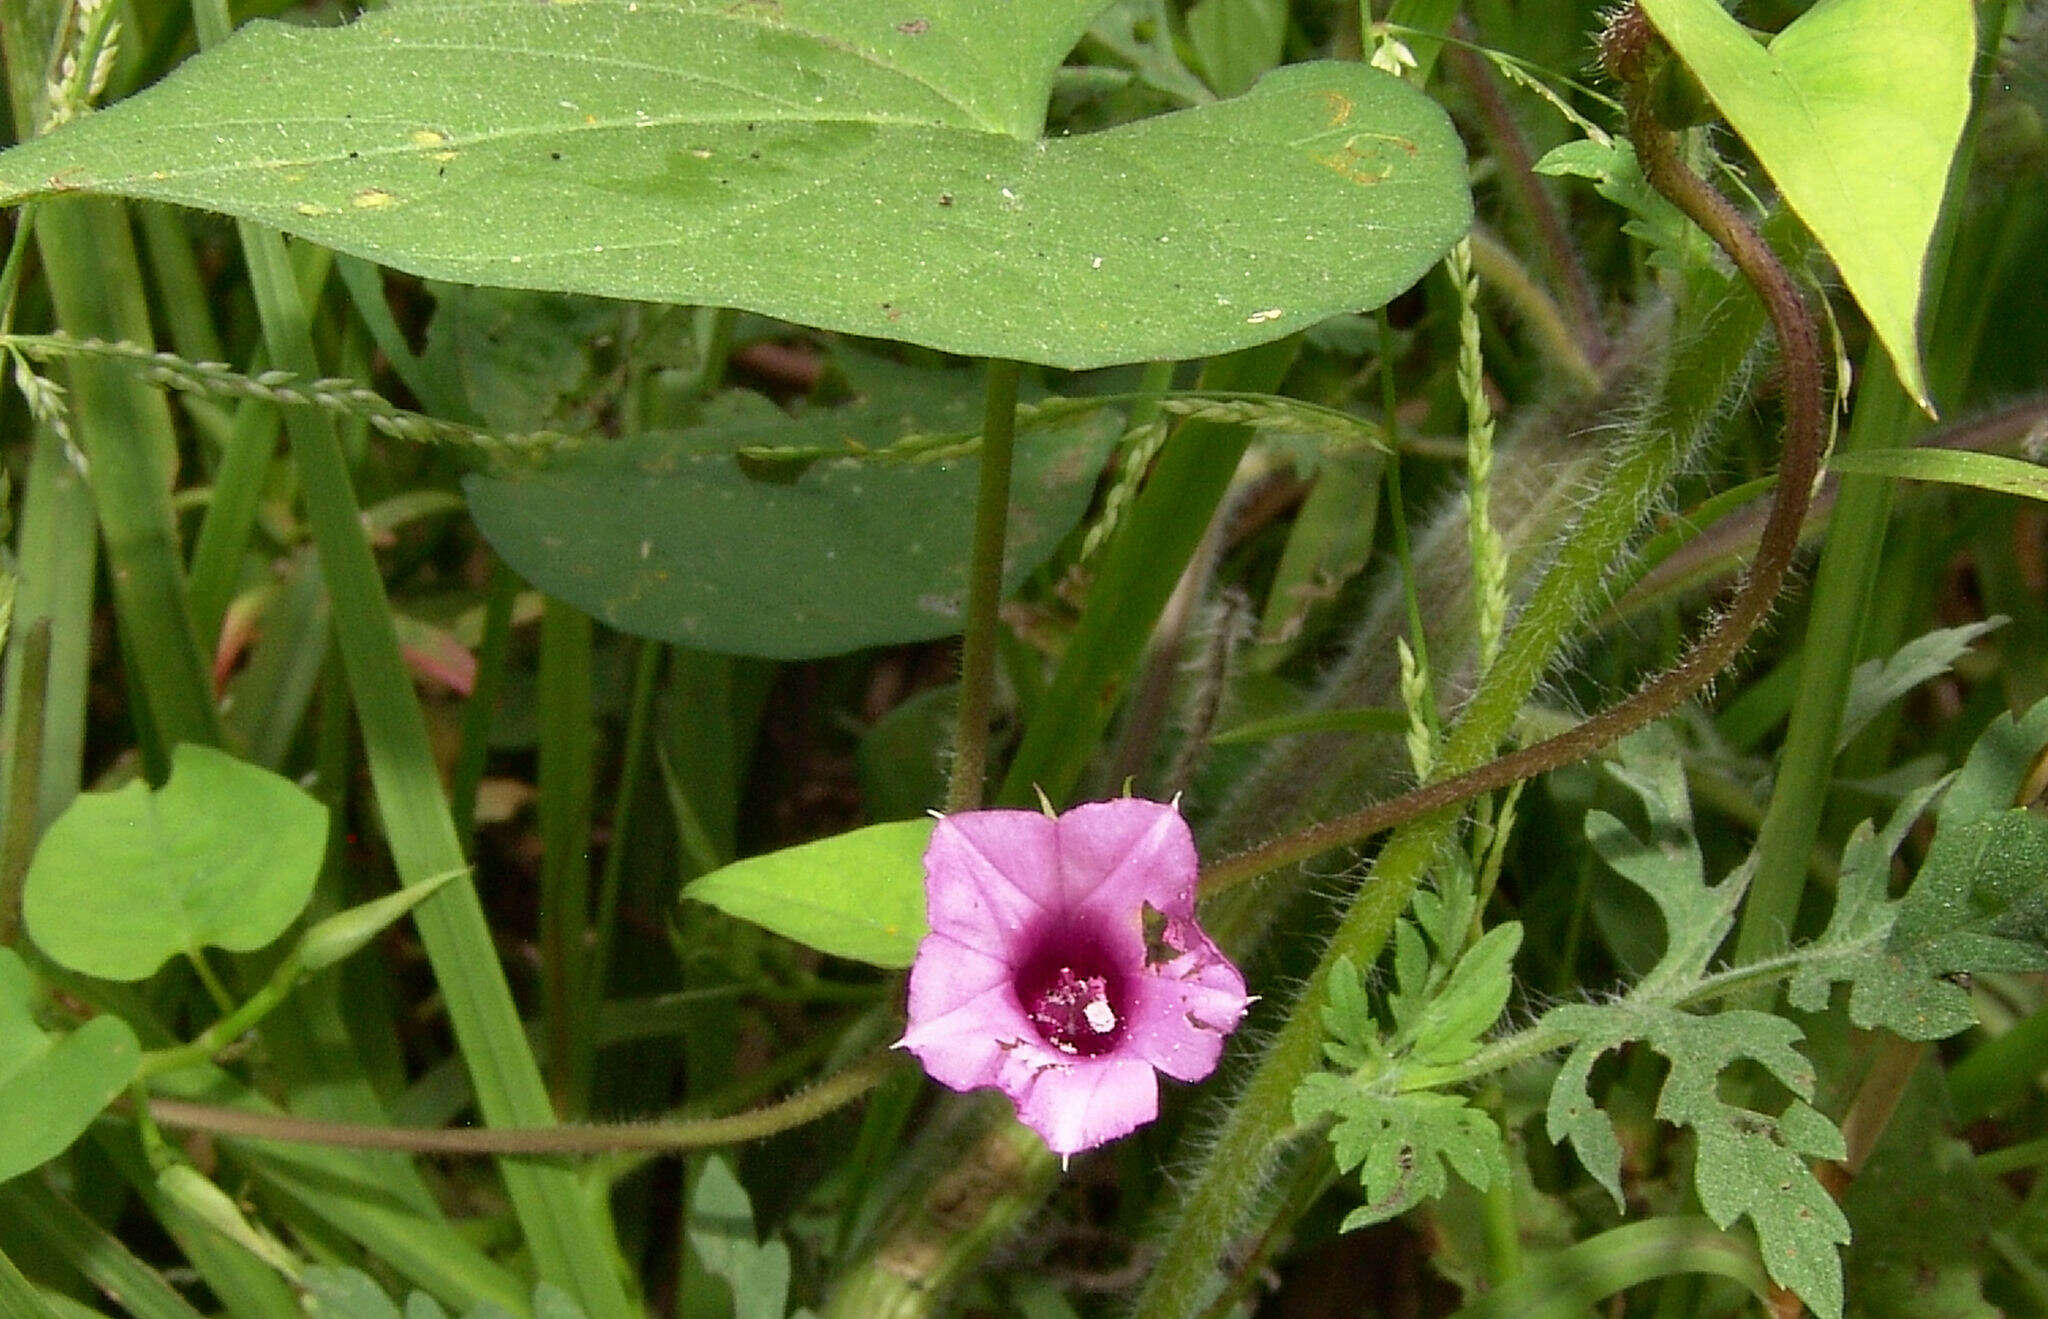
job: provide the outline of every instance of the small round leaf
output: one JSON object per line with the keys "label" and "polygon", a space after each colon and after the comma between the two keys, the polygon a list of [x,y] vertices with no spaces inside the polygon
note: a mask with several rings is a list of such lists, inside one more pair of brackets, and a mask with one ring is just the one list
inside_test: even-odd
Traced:
{"label": "small round leaf", "polygon": [[171,776],[159,791],[136,781],[114,792],[83,794],[50,826],[31,863],[23,898],[25,924],[38,945],[58,964],[85,974],[126,982],[147,978],[172,956],[211,945],[235,951],[254,951],[278,938],[308,901],[325,849],[327,810],[287,780],[216,750],[190,744],[175,749]]}

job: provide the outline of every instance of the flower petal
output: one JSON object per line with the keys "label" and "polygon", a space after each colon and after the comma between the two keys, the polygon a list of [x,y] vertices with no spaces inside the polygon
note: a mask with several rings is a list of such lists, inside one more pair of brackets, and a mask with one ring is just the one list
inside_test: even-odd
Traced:
{"label": "flower petal", "polygon": [[912,1026],[950,1012],[993,987],[1011,985],[1014,976],[1007,958],[936,932],[921,941],[910,975],[908,990],[908,1017]]}
{"label": "flower petal", "polygon": [[924,855],[928,927],[990,952],[1015,953],[1024,933],[1058,905],[1057,835],[1054,821],[1035,811],[993,810],[957,814],[938,821]]}
{"label": "flower petal", "polygon": [[1211,1073],[1219,1061],[1225,1037],[1236,1028],[1249,1003],[1242,974],[1203,937],[1206,946],[1167,963],[1152,965],[1131,984],[1127,1003],[1128,1019],[1120,1050],[1140,1058],[1166,1074],[1184,1082],[1200,1081]]}
{"label": "flower petal", "polygon": [[1138,920],[1146,904],[1170,916],[1193,918],[1198,860],[1191,834],[1176,806],[1132,797],[1079,805],[1057,820],[1059,876],[1063,904],[1067,909],[1092,908],[1120,920]]}
{"label": "flower petal", "polygon": [[1039,1133],[1053,1153],[1068,1156],[1113,1140],[1156,1118],[1158,1109],[1158,1087],[1155,1073],[1149,1064],[1135,1058],[1109,1055],[1097,1059],[1071,1060],[1038,1070],[1021,1096],[1011,1089],[1020,1121]]}
{"label": "flower petal", "polygon": [[909,1027],[896,1045],[913,1053],[933,1078],[960,1091],[997,1083],[1009,1050],[1027,1044],[1041,1050],[1036,1033],[1018,1005],[1007,967],[997,960],[934,935],[925,940],[910,979]]}

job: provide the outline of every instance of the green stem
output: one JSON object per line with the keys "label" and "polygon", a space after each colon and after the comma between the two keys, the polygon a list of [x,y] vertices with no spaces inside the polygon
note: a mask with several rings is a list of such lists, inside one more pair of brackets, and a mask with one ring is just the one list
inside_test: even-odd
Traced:
{"label": "green stem", "polygon": [[1536,283],[1510,249],[1486,231],[1475,227],[1470,234],[1474,267],[1488,288],[1498,293],[1520,319],[1536,343],[1578,391],[1594,397],[1605,387],[1599,368],[1578,340],[1556,301]]}
{"label": "green stem", "polygon": [[1988,1178],[2002,1176],[2010,1173],[2048,1165],[2048,1136],[1978,1154],[1972,1162],[1974,1170],[1980,1175]]}
{"label": "green stem", "polygon": [[188,949],[185,953],[185,958],[196,974],[208,996],[222,1013],[232,1013],[235,1009],[234,999],[224,983],[210,965],[202,950]]}
{"label": "green stem", "polygon": [[650,638],[639,645],[609,839],[600,876],[593,937],[582,981],[577,1017],[591,1026],[577,1034],[575,1042],[579,1052],[569,1072],[581,1098],[573,1111],[583,1111],[593,1067],[607,974],[615,944],[627,846],[646,761],[653,702],[666,648]]}
{"label": "green stem", "polygon": [[730,1145],[759,1139],[808,1123],[860,1098],[903,1063],[887,1051],[871,1056],[787,1100],[728,1117],[604,1125],[482,1129],[433,1129],[385,1127],[304,1119],[290,1116],[151,1097],[148,1111],[160,1126],[238,1139],[445,1155],[535,1157],[555,1155],[599,1155],[632,1150],[680,1151]]}
{"label": "green stem", "polygon": [[[261,988],[188,1043],[145,1053],[138,1075],[145,1078],[205,1062],[243,1036],[289,996],[303,973],[296,952],[283,960]],[[195,965],[204,968],[204,963],[195,958]]]}
{"label": "green stem", "polygon": [[996,647],[1015,432],[1016,401],[1022,367],[1012,360],[992,360],[988,365],[976,511],[964,636],[961,651],[959,703],[946,810],[953,812],[977,809],[982,802],[985,785],[987,743],[995,677]]}
{"label": "green stem", "polygon": [[6,1315],[8,1319],[57,1319],[56,1313],[38,1290],[20,1271],[5,1253],[0,1253],[0,1314]]}
{"label": "green stem", "polygon": [[[1006,805],[1028,805],[1039,787],[1057,804],[1068,796],[1101,746],[1102,736],[1125,691],[1158,618],[1196,548],[1251,439],[1250,426],[1189,418],[1178,426],[1162,448],[1147,479],[1105,547],[1080,620],[1014,756],[997,798]],[[1290,338],[1208,361],[1200,378],[1203,387],[1268,390],[1278,387],[1299,348],[1299,339]]]}
{"label": "green stem", "polygon": [[[169,487],[178,444],[167,403],[151,385],[106,363],[79,360],[69,364],[74,422],[86,458],[120,630],[144,699],[140,715],[154,735],[141,738],[150,759],[183,741],[217,745],[222,734],[211,691],[210,671],[192,620]],[[75,336],[145,341],[150,337],[150,314],[141,299],[142,279],[125,213],[115,202],[69,200],[39,208],[35,232],[61,327]],[[149,775],[159,781],[168,771],[168,764],[150,763]]]}
{"label": "green stem", "polygon": [[[211,651],[217,647],[223,619],[237,588],[265,483],[278,443],[280,424],[277,407],[257,400],[246,400],[235,410],[232,428],[215,474],[211,499],[200,527],[191,560],[192,608],[201,643]],[[267,354],[259,353],[252,363],[252,373],[264,370]]]}
{"label": "green stem", "polygon": [[[14,643],[6,649],[4,694],[0,694],[0,769],[10,786],[20,774],[31,775],[39,785],[25,824],[16,826],[11,806],[6,828],[28,827],[31,839],[77,795],[82,776],[87,691],[91,676],[94,586],[99,563],[95,513],[84,478],[66,456],[62,441],[46,427],[38,427],[22,502],[15,558],[20,579],[15,604]],[[23,688],[28,679],[26,638],[39,623],[48,625],[50,639],[43,700],[35,729],[28,728],[29,708]],[[40,747],[37,758],[22,754],[28,746]]]}
{"label": "green stem", "polygon": [[1379,373],[1385,429],[1389,450],[1385,466],[1388,512],[1408,620],[1410,649],[1423,690],[1419,708],[1433,743],[1440,731],[1439,712],[1408,533],[1406,508],[1402,492],[1397,383],[1394,377],[1393,334],[1387,311],[1383,306],[1377,312],[1379,343]]}
{"label": "green stem", "polygon": [[[1565,328],[1562,313],[1555,318],[1563,333],[1558,348],[1569,344],[1570,356],[1558,356],[1578,382],[1597,390],[1598,376],[1591,364],[1608,351],[1598,300],[1584,264],[1561,215],[1534,169],[1530,149],[1507,103],[1497,74],[1487,60],[1461,44],[1447,47],[1447,57],[1459,78],[1469,87],[1510,194],[1534,230],[1555,281],[1566,291],[1573,324]],[[1536,300],[1517,297],[1517,305],[1527,310]],[[1490,282],[1501,278],[1496,272],[1486,272]],[[1539,337],[1550,343],[1551,335],[1544,331]],[[1489,239],[1486,246],[1499,247]]]}
{"label": "green stem", "polygon": [[1760,1301],[1768,1301],[1772,1289],[1754,1249],[1699,1218],[1660,1217],[1615,1228],[1533,1264],[1518,1280],[1457,1311],[1451,1319],[1576,1319],[1605,1298],[1648,1281],[1683,1274],[1706,1274],[1736,1281]]}
{"label": "green stem", "polygon": [[574,1112],[568,1101],[576,1088],[571,1073],[576,1057],[587,1056],[588,1019],[579,1011],[590,893],[588,855],[593,764],[592,692],[590,670],[594,628],[589,615],[550,597],[543,608],[536,700],[540,714],[538,766],[538,823],[542,850],[539,921],[550,1088],[563,1111]]}

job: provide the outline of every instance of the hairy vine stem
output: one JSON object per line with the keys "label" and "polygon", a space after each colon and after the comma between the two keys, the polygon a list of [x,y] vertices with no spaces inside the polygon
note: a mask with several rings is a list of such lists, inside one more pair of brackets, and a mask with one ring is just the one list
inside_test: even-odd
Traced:
{"label": "hairy vine stem", "polygon": [[898,1056],[882,1050],[783,1101],[729,1116],[616,1124],[517,1128],[404,1128],[326,1121],[156,1097],[148,1098],[148,1115],[162,1128],[201,1132],[232,1138],[431,1154],[483,1156],[547,1156],[598,1155],[626,1151],[682,1151],[751,1141],[805,1124],[860,1098],[903,1064]]}
{"label": "hairy vine stem", "polygon": [[1623,84],[1629,131],[1649,183],[1673,202],[1720,246],[1764,303],[1780,345],[1786,420],[1776,496],[1746,576],[1721,617],[1678,663],[1627,698],[1562,734],[1514,751],[1482,765],[1216,862],[1202,875],[1205,897],[1274,870],[1368,838],[1402,823],[1585,758],[1617,739],[1669,713],[1712,681],[1738,654],[1773,607],[1798,548],[1827,436],[1823,359],[1814,318],[1791,275],[1739,210],[1682,162],[1675,137],[1654,118],[1644,66],[1652,33],[1638,8],[1621,15],[1602,37],[1602,59]]}

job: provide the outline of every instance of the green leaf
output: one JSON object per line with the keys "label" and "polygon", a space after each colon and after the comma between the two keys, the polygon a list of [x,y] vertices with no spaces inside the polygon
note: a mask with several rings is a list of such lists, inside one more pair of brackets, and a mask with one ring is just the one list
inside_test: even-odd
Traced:
{"label": "green leaf", "polygon": [[1385,1220],[1445,1193],[1450,1168],[1481,1191],[1509,1176],[1505,1147],[1496,1120],[1458,1095],[1404,1088],[1414,1070],[1468,1059],[1497,1018],[1511,989],[1510,966],[1523,934],[1519,922],[1491,929],[1447,970],[1430,960],[1429,941],[1445,947],[1453,930],[1461,936],[1473,906],[1468,876],[1447,876],[1443,893],[1417,892],[1414,918],[1396,924],[1388,1011],[1399,1027],[1392,1041],[1383,1040],[1363,978],[1349,959],[1340,957],[1331,969],[1323,1020],[1330,1037],[1323,1046],[1326,1057],[1345,1071],[1312,1073],[1294,1092],[1292,1113],[1299,1124],[1334,1117],[1329,1137],[1340,1170],[1357,1170],[1367,1201],[1343,1220],[1344,1232]]}
{"label": "green leaf", "polygon": [[[2042,702],[2019,721],[2002,716],[1980,738],[1951,784],[1933,784],[1905,800],[1881,834],[1864,823],[1846,845],[1831,922],[1793,975],[1787,994],[1794,1005],[1810,1011],[1825,1007],[1833,984],[1848,982],[1850,1019],[1860,1027],[1882,1026],[1909,1040],[1934,1040],[1955,1034],[1976,1022],[1969,992],[1953,979],[1962,972],[2048,970],[2048,903],[2039,878],[2048,871],[2048,820],[2014,804],[2048,735],[2048,702]],[[1913,824],[1937,795],[1943,796],[1937,829],[1917,875],[1903,898],[1888,899],[1892,858]]]}
{"label": "green leaf", "polygon": [[1947,785],[1945,780],[1908,797],[1880,834],[1867,821],[1854,831],[1845,848],[1829,925],[1804,957],[1788,985],[1788,1000],[1803,1011],[1826,1009],[1834,983],[1849,983],[1848,1013],[1858,1027],[1882,1027],[1910,1040],[1942,1039],[1975,1023],[1968,991],[1944,978],[1944,969],[1925,960],[1923,947],[1889,947],[1902,903],[1887,898],[1895,852],[1932,799]]}
{"label": "green leaf", "polygon": [[[405,1299],[402,1312],[376,1280],[359,1270],[343,1266],[315,1265],[304,1268],[299,1280],[308,1297],[307,1312],[315,1319],[446,1319],[446,1312],[434,1298],[422,1291],[412,1291]],[[534,1288],[532,1303],[533,1319],[584,1319],[584,1311],[561,1289],[543,1281]],[[503,1308],[488,1302],[479,1302],[464,1312],[463,1319],[513,1319]]]}
{"label": "green leaf", "polygon": [[[1641,801],[1651,830],[1640,838],[1611,816],[1589,812],[1585,831],[1605,861],[1652,898],[1664,920],[1667,946],[1656,965],[1620,1000],[1603,1005],[1569,1004],[1547,1013],[1537,1029],[1573,1041],[1553,1083],[1545,1118],[1552,1140],[1569,1141],[1592,1176],[1622,1205],[1620,1139],[1589,1089],[1592,1070],[1603,1054],[1638,1041],[1667,1058],[1671,1067],[1658,1097],[1656,1117],[1694,1131],[1697,1147],[1692,1178],[1704,1210],[1723,1229],[1745,1216],[1755,1225],[1764,1266],[1774,1280],[1796,1292],[1821,1319],[1839,1319],[1843,1306],[1840,1262],[1835,1248],[1848,1240],[1848,1227],[1833,1199],[1811,1174],[1809,1159],[1841,1157],[1841,1133],[1809,1103],[1816,1085],[1812,1065],[1792,1046],[1802,1037],[1798,1026],[1784,1018],[1741,1008],[1703,1017],[1685,1009],[1730,928],[1746,878],[1744,871],[1711,886],[1705,879],[1675,734],[1660,724],[1622,741],[1615,773]],[[1732,1102],[1719,1092],[1723,1073],[1739,1063],[1761,1068],[1793,1097],[1776,1112]]]}
{"label": "green leaf", "polygon": [[8,1180],[62,1153],[130,1082],[140,1064],[140,1045],[127,1023],[116,1016],[97,1016],[66,1036],[51,1038],[38,1027],[30,1009],[36,994],[34,978],[15,952],[0,947],[0,1112],[8,1115],[0,1124],[0,1181]]}
{"label": "green leaf", "polygon": [[1340,1230],[1350,1231],[1395,1217],[1422,1202],[1442,1195],[1448,1187],[1448,1168],[1481,1191],[1509,1177],[1505,1147],[1497,1125],[1488,1114],[1469,1105],[1463,1096],[1431,1093],[1385,1094],[1364,1090],[1350,1078],[1323,1071],[1307,1077],[1294,1095],[1293,1116],[1298,1124],[1335,1116],[1330,1138],[1339,1169],[1356,1170],[1368,1201],[1346,1215]]}
{"label": "green leaf", "polygon": [[1890,356],[1903,386],[1925,408],[1931,409],[1916,339],[1923,264],[1970,102],[1970,77],[1976,46],[1970,0],[1929,0],[1904,6],[1893,0],[1821,0],[1763,47],[1714,0],[1643,0],[1643,9],[1777,184],[1785,199],[1827,250]]}
{"label": "green leaf", "polygon": [[1875,1148],[1844,1196],[1843,1207],[1855,1234],[1846,1258],[1853,1310],[1866,1319],[1997,1319],[2005,1313],[1986,1299],[1983,1286],[1997,1256],[1987,1240],[2011,1212],[2006,1196],[1987,1174],[1976,1170],[1971,1146],[1951,1134],[1952,1120],[1939,1062],[1931,1059],[1915,1071]]}
{"label": "green leaf", "polygon": [[[1546,1015],[1543,1025],[1577,1040],[1560,1068],[1547,1106],[1546,1123],[1552,1140],[1570,1141],[1582,1162],[1621,1207],[1620,1146],[1610,1119],[1599,1109],[1588,1088],[1591,1069],[1603,1054],[1634,1039],[1646,1043],[1671,1062],[1655,1111],[1659,1119],[1692,1129],[1698,1142],[1693,1179],[1703,1207],[1720,1228],[1747,1215],[1757,1228],[1761,1256],[1773,1279],[1797,1292],[1822,1319],[1839,1319],[1843,1288],[1835,1248],[1849,1239],[1847,1225],[1834,1201],[1814,1178],[1806,1160],[1842,1157],[1841,1134],[1809,1104],[1815,1077],[1808,1061],[1792,1047],[1801,1035],[1794,1023],[1766,1013],[1736,1009],[1705,1017],[1634,997],[1606,1006],[1566,1005]],[[1776,1115],[1726,1101],[1717,1089],[1722,1072],[1740,1061],[1760,1065],[1796,1097]]]}
{"label": "green leaf", "polygon": [[1860,662],[1853,671],[1836,750],[1841,751],[1884,708],[1919,685],[1947,673],[1962,656],[1968,653],[1974,642],[2009,621],[2000,615],[1984,621],[1932,631],[1905,643],[1892,656]]}
{"label": "green leaf", "polygon": [[1413,1058],[1425,1064],[1447,1064],[1463,1060],[1477,1050],[1481,1037],[1496,1023],[1512,990],[1512,961],[1522,942],[1523,930],[1520,922],[1508,922],[1494,927],[1460,957],[1447,981],[1421,1013],[1414,1031]]}
{"label": "green leaf", "polygon": [[1596,193],[1631,214],[1622,231],[1642,241],[1649,250],[1650,263],[1671,269],[1682,269],[1686,254],[1706,241],[1673,203],[1648,184],[1632,145],[1622,138],[1603,141],[1579,139],[1552,148],[1531,167],[1535,172],[1546,175],[1583,177],[1593,181]]}
{"label": "green leaf", "polygon": [[[811,410],[793,421],[754,398],[757,412],[727,414],[691,431],[637,436],[560,456],[545,467],[472,475],[465,486],[478,527],[510,564],[534,585],[621,630],[703,650],[780,659],[810,658],[955,634],[962,625],[978,457],[887,464],[850,456],[810,464],[790,483],[758,479],[744,472],[733,452],[747,447],[882,447],[908,432],[979,431],[978,374],[869,365],[866,397],[843,408]],[[1006,589],[1016,589],[1082,518],[1118,428],[1114,414],[1098,410],[1028,432],[1019,443],[1012,487]]]}
{"label": "green leaf", "polygon": [[784,1319],[790,1279],[790,1251],[781,1239],[757,1242],[751,1201],[723,1157],[706,1157],[692,1189],[687,1236],[704,1269],[728,1283],[733,1297],[733,1319]]}
{"label": "green leaf", "polygon": [[1835,471],[1941,483],[2014,495],[2038,501],[2048,501],[2048,470],[2037,463],[1999,454],[1920,448],[1898,448],[1839,453],[1830,458],[1829,467]]}
{"label": "green leaf", "polygon": [[626,309],[616,304],[523,291],[449,285],[432,286],[436,305],[418,366],[436,380],[458,382],[462,399],[480,421],[498,431],[515,434],[562,427],[565,400],[589,391],[595,380],[598,344],[621,337]]}
{"label": "green leaf", "polygon": [[926,931],[922,858],[934,821],[922,819],[869,826],[822,840],[735,862],[689,883],[682,895],[826,953],[895,969],[909,966]]}
{"label": "green leaf", "polygon": [[1287,0],[1199,0],[1187,10],[1185,20],[1190,48],[1207,82],[1221,95],[1234,96],[1242,93],[1282,60],[1288,20]]}
{"label": "green leaf", "polygon": [[631,4],[415,0],[379,9],[338,30],[255,22],[144,93],[0,155],[0,204],[77,191],[165,200],[232,214],[433,279],[749,309],[792,321],[974,354],[1074,367],[1205,356],[1282,337],[1334,313],[1378,306],[1417,280],[1470,223],[1463,151],[1443,111],[1411,86],[1355,63],[1312,63],[1279,69],[1241,97],[1081,136],[1040,137],[1051,78],[1104,0],[924,0],[885,7],[866,0],[638,0]]}
{"label": "green leaf", "polygon": [[307,904],[326,847],[327,809],[287,780],[210,748],[185,743],[176,748],[168,781],[156,792],[137,780],[114,792],[83,794],[50,826],[32,860],[23,897],[25,923],[34,940],[52,959],[71,970],[115,980],[144,980],[172,956],[212,945],[238,952],[259,949],[279,937]]}
{"label": "green leaf", "polygon": [[344,1267],[313,1265],[303,1271],[300,1281],[308,1296],[308,1310],[314,1319],[401,1319],[401,1313],[377,1282],[358,1270]]}
{"label": "green leaf", "polygon": [[1651,827],[1648,838],[1639,838],[1614,817],[1598,810],[1587,813],[1585,834],[1602,860],[1652,898],[1663,918],[1667,945],[1658,963],[1639,984],[1634,993],[1652,998],[1697,981],[1728,934],[1747,879],[1739,874],[1711,887],[1706,881],[1703,860],[1694,837],[1689,798],[1674,734],[1661,723],[1626,738],[1616,748],[1617,762],[1610,771],[1640,799]]}

